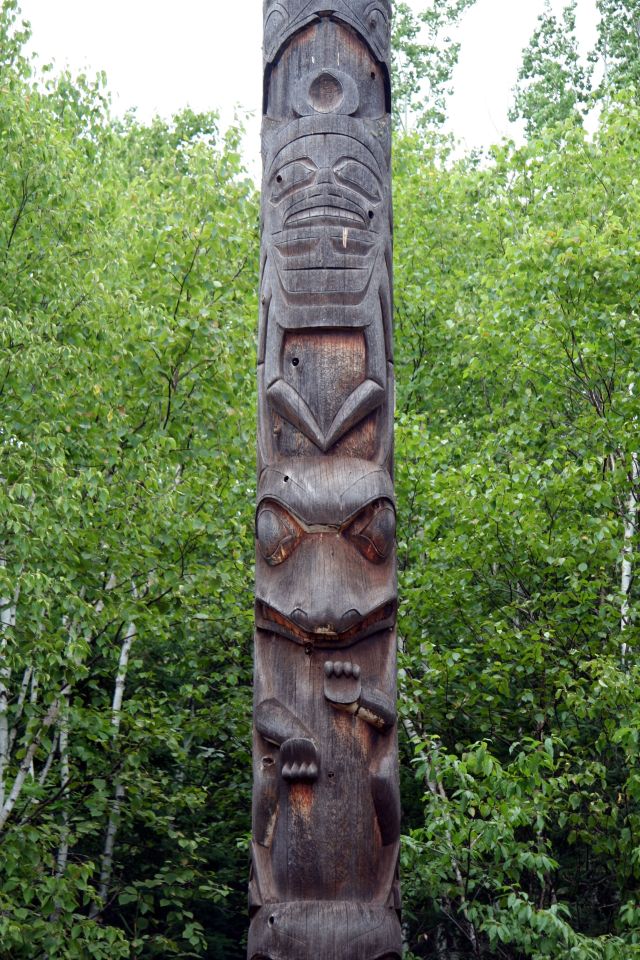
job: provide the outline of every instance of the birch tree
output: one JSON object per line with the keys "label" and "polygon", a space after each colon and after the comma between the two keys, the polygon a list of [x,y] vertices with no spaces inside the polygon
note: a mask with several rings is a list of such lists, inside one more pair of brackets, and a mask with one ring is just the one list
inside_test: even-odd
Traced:
{"label": "birch tree", "polygon": [[110,118],[103,81],[65,75],[37,80],[21,51],[26,33],[19,28],[16,3],[8,2],[0,14],[0,255],[3,259],[0,280],[0,527],[0,654],[0,956],[9,958],[186,956],[216,945],[237,947],[236,924],[224,901],[231,895],[240,910],[244,854],[235,841],[247,827],[239,792],[249,796],[248,772],[237,775],[246,756],[250,693],[249,610],[245,602],[250,545],[250,364],[256,284],[256,206],[253,186],[241,170],[238,129],[220,135],[215,117],[186,111],[173,121],[146,125]]}
{"label": "birch tree", "polygon": [[[404,891],[410,916],[409,945],[415,955],[472,953],[467,922],[473,922],[481,955],[505,958],[565,956],[600,959],[633,956],[638,932],[637,879],[629,842],[637,827],[638,667],[629,650],[637,649],[637,587],[633,575],[638,401],[630,387],[637,379],[638,295],[633,255],[637,242],[637,109],[624,97],[606,114],[592,142],[573,120],[543,132],[520,149],[507,145],[493,152],[493,164],[483,170],[463,161],[449,169],[415,137],[396,145],[396,245],[405,251],[396,269],[396,329],[399,394],[398,450],[400,623],[406,642],[401,659],[401,702],[414,731],[405,744],[407,764],[415,767],[414,787],[405,782],[406,829]],[[418,230],[429,239],[424,252],[411,243]]]}
{"label": "birch tree", "polygon": [[[125,796],[125,789],[121,778],[116,776],[113,801],[110,809],[101,860],[98,891],[98,901],[102,904],[106,903],[112,875],[114,852],[121,806]],[[114,752],[119,748],[118,739],[122,715],[122,706],[131,650],[136,636],[135,624],[131,622],[127,627],[122,641],[114,689],[111,720],[112,728],[112,741]],[[90,916],[95,917],[99,912],[99,905],[93,904]]]}

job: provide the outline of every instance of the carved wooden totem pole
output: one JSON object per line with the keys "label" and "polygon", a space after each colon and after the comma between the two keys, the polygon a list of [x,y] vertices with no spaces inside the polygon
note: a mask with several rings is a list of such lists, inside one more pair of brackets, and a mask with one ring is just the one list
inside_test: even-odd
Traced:
{"label": "carved wooden totem pole", "polygon": [[254,738],[254,783],[249,960],[399,960],[401,953],[398,869],[400,816],[396,720],[396,619],[395,512],[393,488],[392,223],[390,191],[390,0],[265,0],[261,311],[259,330],[259,395]]}

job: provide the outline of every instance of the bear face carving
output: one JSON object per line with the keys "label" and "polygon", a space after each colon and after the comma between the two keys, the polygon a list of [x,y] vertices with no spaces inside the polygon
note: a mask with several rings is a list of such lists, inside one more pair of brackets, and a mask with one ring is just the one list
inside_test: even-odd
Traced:
{"label": "bear face carving", "polygon": [[[388,177],[383,150],[361,121],[348,117],[324,116],[293,121],[273,141],[263,180],[264,247],[266,259],[263,281],[276,299],[277,321],[285,326],[318,325],[363,326],[373,322],[381,288],[388,290],[391,259],[391,204],[389,191],[384,185]],[[269,263],[275,264],[275,274],[270,270]],[[330,305],[340,306],[336,313]]]}
{"label": "bear face carving", "polygon": [[386,470],[363,460],[303,458],[267,468],[261,476],[256,521],[256,625],[305,645],[339,647],[349,645],[373,633],[393,627],[396,611],[395,543],[395,511],[391,481]]}

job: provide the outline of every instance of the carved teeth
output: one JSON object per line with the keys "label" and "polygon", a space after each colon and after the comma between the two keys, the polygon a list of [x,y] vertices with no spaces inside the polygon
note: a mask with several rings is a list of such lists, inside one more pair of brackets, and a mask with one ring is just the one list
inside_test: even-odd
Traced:
{"label": "carved teeth", "polygon": [[317,627],[312,631],[315,634],[334,636],[337,635],[334,626],[330,624],[325,626]]}
{"label": "carved teeth", "polygon": [[329,219],[342,221],[351,224],[364,225],[364,218],[354,211],[346,210],[342,208],[330,206],[316,206],[293,214],[285,220],[285,226],[292,226],[307,223],[312,220],[316,220],[320,219],[325,220]]}
{"label": "carved teeth", "polygon": [[282,778],[289,781],[300,780],[312,781],[317,779],[318,773],[318,768],[317,764],[313,762],[305,763],[292,762],[294,763],[284,763],[282,770]]}
{"label": "carved teeth", "polygon": [[312,629],[306,629],[290,617],[286,616],[262,601],[258,601],[257,608],[258,614],[262,621],[259,625],[264,629],[274,629],[274,625],[281,628],[279,632],[286,631],[285,635],[292,637],[299,642],[320,643],[323,636],[337,639],[341,643],[358,635],[365,629],[369,632],[373,632],[377,624],[389,619],[392,615],[395,608],[395,604],[387,604],[375,610],[363,619],[358,619],[355,624],[340,633],[336,632],[334,624]]}

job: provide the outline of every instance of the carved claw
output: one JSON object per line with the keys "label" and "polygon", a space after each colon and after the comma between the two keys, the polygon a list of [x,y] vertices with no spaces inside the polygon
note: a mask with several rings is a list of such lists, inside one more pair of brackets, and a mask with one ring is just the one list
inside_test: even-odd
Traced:
{"label": "carved claw", "polygon": [[282,742],[281,750],[282,778],[290,782],[314,782],[318,776],[318,758],[317,749],[312,740],[305,738],[292,738]]}
{"label": "carved claw", "polygon": [[333,676],[338,677],[343,676],[346,678],[352,677],[356,680],[360,678],[361,673],[361,669],[359,665],[346,661],[345,662],[339,661],[326,661],[324,666],[325,674],[328,678]]}
{"label": "carved claw", "polygon": [[334,707],[351,713],[356,711],[362,690],[360,679],[361,669],[359,665],[348,661],[327,661],[324,665],[325,678],[324,685],[325,696]]}

